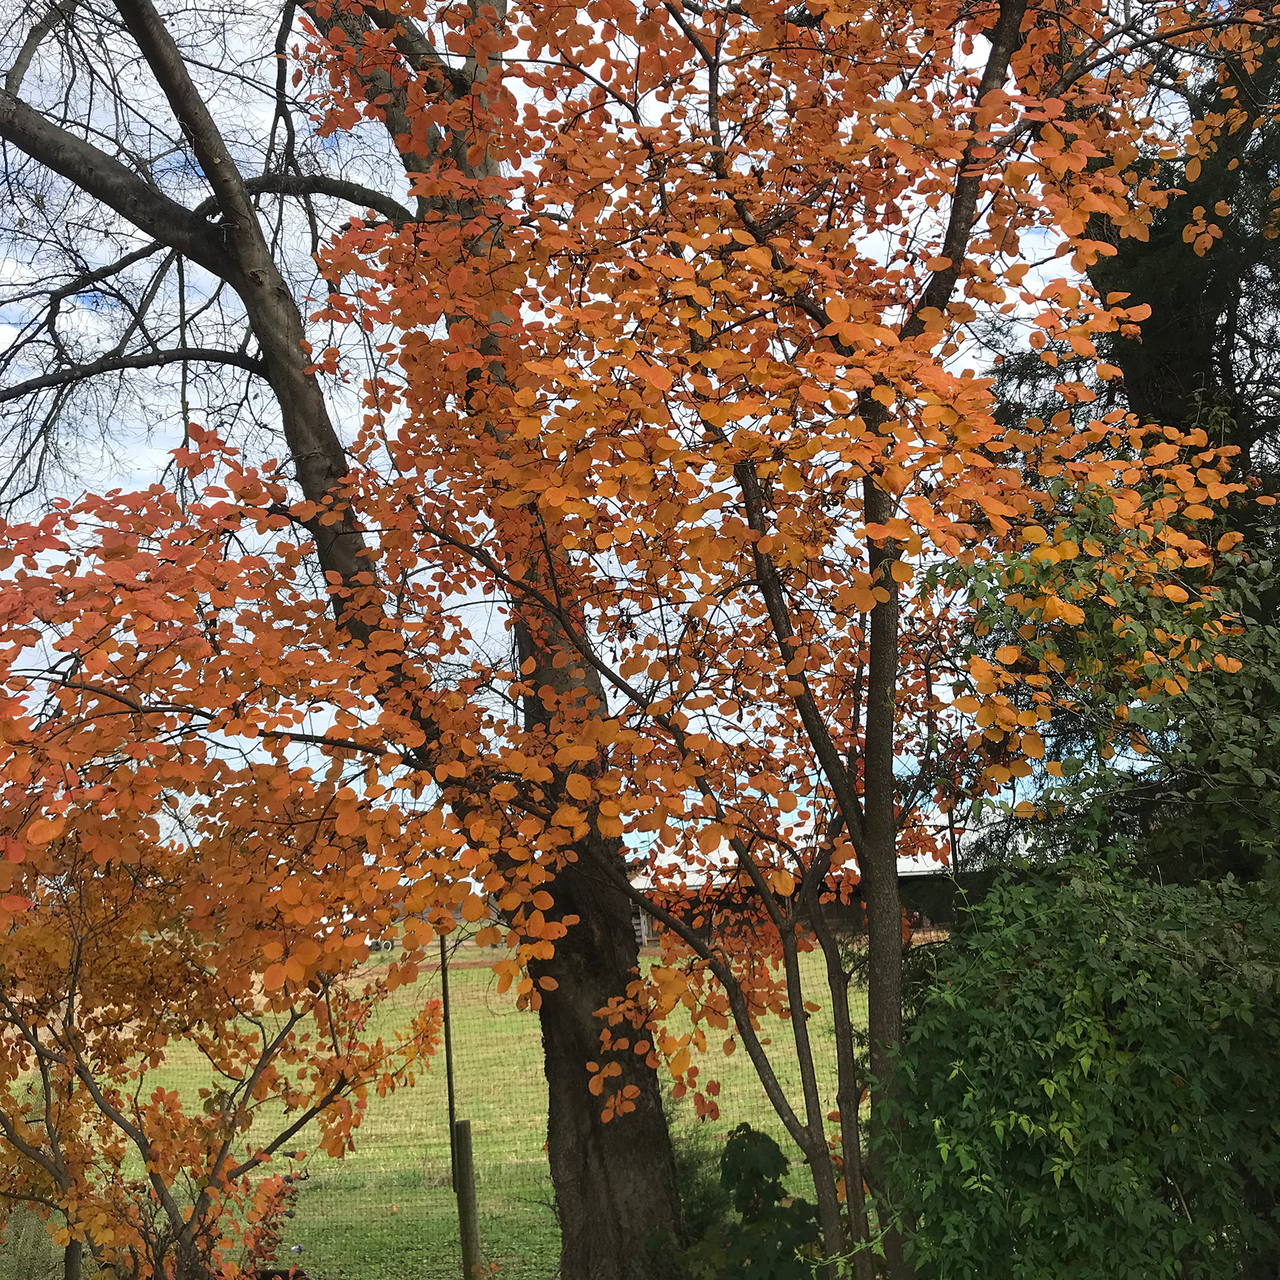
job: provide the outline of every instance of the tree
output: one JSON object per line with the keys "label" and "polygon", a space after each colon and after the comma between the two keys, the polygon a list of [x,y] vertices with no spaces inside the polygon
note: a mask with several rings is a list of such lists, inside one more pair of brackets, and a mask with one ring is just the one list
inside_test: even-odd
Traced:
{"label": "tree", "polygon": [[[1016,803],[979,804],[970,853],[994,866],[1027,858],[1049,865],[1123,841],[1153,881],[1189,883],[1229,875],[1246,882],[1272,874],[1280,822],[1275,803],[1277,696],[1280,691],[1280,635],[1272,621],[1275,572],[1267,556],[1249,552],[1240,533],[1229,530],[1218,537],[1218,560],[1211,573],[1191,573],[1171,594],[1155,579],[1151,559],[1135,555],[1132,544],[1113,540],[1095,494],[1059,522],[1057,542],[1081,539],[1110,552],[1088,567],[1097,589],[1082,603],[1085,616],[1065,645],[1026,631],[1022,592],[1009,594],[1009,582],[1054,581],[1054,591],[1069,591],[1081,568],[1071,560],[1034,564],[1025,554],[953,576],[971,583],[975,624],[969,650],[980,657],[974,667],[1000,683],[1011,708],[1027,708],[1035,693],[1051,687],[1058,714],[1046,741],[1046,757],[1020,785]],[[1032,688],[1022,679],[1046,659],[1053,665],[1047,683]],[[1215,527],[1238,520],[1232,505],[1216,513]],[[1193,478],[1183,469],[1174,483]]]}
{"label": "tree", "polygon": [[[1277,315],[1276,142],[1275,114],[1263,106],[1274,97],[1277,65],[1273,46],[1250,61],[1225,54],[1217,65],[1167,63],[1156,72],[1187,118],[1180,146],[1144,149],[1140,161],[1170,195],[1143,238],[1115,238],[1100,221],[1093,231],[1113,244],[1114,254],[1098,257],[1087,273],[1099,293],[1153,308],[1140,337],[1107,334],[1101,348],[1116,374],[1104,381],[1082,372],[1104,406],[1128,408],[1141,420],[1202,430],[1237,451],[1232,468],[1261,492],[1257,501],[1234,501],[1216,511],[1215,534],[1243,535],[1231,558],[1253,554],[1252,566],[1238,559],[1215,583],[1242,628],[1230,649],[1233,668],[1145,713],[1150,730],[1143,760],[1121,751],[1122,769],[1097,757],[1097,748],[1113,736],[1117,689],[1098,690],[1055,722],[1049,751],[1075,771],[1066,790],[1050,776],[1039,775],[1036,789],[1058,794],[1052,822],[985,821],[971,852],[990,861],[1019,848],[1045,858],[1063,856],[1097,834],[1093,814],[1105,813],[1111,832],[1135,840],[1142,863],[1162,879],[1193,880],[1226,872],[1247,879],[1259,873],[1276,825],[1269,806],[1268,724],[1274,719],[1274,637],[1266,621],[1277,605],[1267,543],[1274,537],[1276,431],[1274,361],[1270,356]],[[999,419],[1009,423],[1061,411],[1057,391],[1063,368],[1083,363],[1062,338],[1017,351],[1013,320],[1003,319],[987,336],[995,347]],[[985,657],[1018,641],[1016,611],[980,609]],[[1147,631],[1163,622],[1159,597],[1145,601],[1128,592],[1123,605]],[[1200,137],[1225,122],[1225,134]],[[1064,653],[1068,671],[1076,672],[1072,653]],[[1082,631],[1097,636],[1094,618]]]}
{"label": "tree", "polygon": [[[12,231],[26,260],[57,280],[52,288],[17,291],[33,312],[10,352],[9,372],[28,371],[5,394],[20,410],[15,426],[19,459],[48,460],[67,421],[63,403],[123,371],[177,367],[184,434],[191,396],[202,394],[206,410],[247,430],[277,428],[312,516],[305,517],[321,595],[327,574],[350,587],[376,568],[376,556],[351,513],[328,516],[350,463],[320,380],[304,352],[304,302],[311,289],[326,200],[380,209],[383,216],[446,237],[470,215],[466,193],[498,173],[497,161],[473,155],[466,122],[486,75],[484,48],[500,10],[448,10],[450,27],[479,21],[480,32],[449,31],[449,49],[441,52],[411,15],[382,7],[283,6],[263,72],[272,120],[257,137],[234,110],[215,120],[229,86],[239,85],[238,53],[202,8],[166,23],[147,0],[100,14],[65,6],[40,14],[19,48],[0,101],[0,136],[30,161],[15,170],[29,200]],[[583,925],[545,964],[561,995],[539,1008],[548,1052],[551,1168],[562,1225],[565,1275],[661,1275],[668,1253],[650,1254],[650,1239],[679,1223],[674,1162],[654,1071],[638,1059],[630,1069],[639,1101],[623,1124],[604,1126],[584,1067],[598,1038],[595,1010],[624,993],[637,959],[622,895],[567,867],[558,880],[557,901]],[[392,68],[369,66],[353,78],[356,100],[375,103],[385,147],[371,162],[361,141],[343,149],[309,124],[307,103],[290,92],[286,58],[292,40],[313,31],[318,22],[344,55],[368,46],[394,51]],[[101,143],[93,96],[73,77],[38,84],[48,96],[44,113],[29,106],[17,93],[51,41],[51,61],[86,62],[120,108],[112,140]],[[452,768],[456,750],[388,664],[379,656],[369,666],[386,702],[407,714],[426,749],[419,761],[427,770]],[[91,354],[62,327],[72,299],[93,307],[108,298],[105,352]],[[360,662],[375,628],[337,594],[331,603],[345,630],[336,647]],[[200,381],[213,371],[239,368],[261,379],[272,403],[268,415],[258,412],[254,394]],[[68,199],[96,234],[94,262],[79,261],[79,237],[63,235]],[[564,647],[525,640],[547,680],[557,682]],[[224,60],[207,88],[204,52],[213,24]],[[455,115],[463,145],[441,151],[441,132]],[[266,217],[262,202],[286,197],[303,202],[299,221],[276,202]],[[409,182],[437,189],[415,193],[410,211],[396,197]],[[449,167],[444,188],[432,174],[443,163]],[[450,330],[469,339],[468,323]]]}
{"label": "tree", "polygon": [[[1089,266],[1088,277],[1101,296],[1125,294],[1128,302],[1153,309],[1140,338],[1111,333],[1102,342],[1104,357],[1119,373],[1090,383],[1107,408],[1122,404],[1145,422],[1206,430],[1214,440],[1240,449],[1238,470],[1259,480],[1264,494],[1275,491],[1277,434],[1274,333],[1277,327],[1280,224],[1275,192],[1280,173],[1274,111],[1267,106],[1276,97],[1277,61],[1275,48],[1264,47],[1255,58],[1238,59],[1226,50],[1216,60],[1186,62],[1170,50],[1159,59],[1155,74],[1184,117],[1183,136],[1168,148],[1143,147],[1137,160],[1170,197],[1154,214],[1145,236],[1120,238],[1098,219],[1092,230],[1114,250]],[[994,349],[1003,421],[1051,415],[1061,408],[1054,386],[1079,358],[1062,338],[1025,349],[1014,333],[1019,323],[1008,317],[987,336]],[[1236,504],[1221,517],[1256,543],[1266,537],[1268,511],[1252,504]]]}
{"label": "tree", "polygon": [[[654,1072],[665,1059],[683,1089],[698,1081],[690,1050],[731,1024],[813,1174],[825,1249],[833,1256],[870,1239],[858,1124],[839,1131],[850,1221],[845,1223],[807,1026],[800,949],[821,945],[837,1032],[840,1113],[855,1118],[870,1082],[874,1128],[892,1091],[891,1050],[901,1037],[900,850],[934,848],[933,807],[969,779],[994,790],[1030,768],[1052,700],[1047,693],[1020,719],[991,683],[990,755],[965,759],[960,715],[936,690],[951,666],[960,602],[917,568],[1053,541],[1036,517],[1065,496],[1102,486],[1119,539],[1159,544],[1151,557],[1160,585],[1213,562],[1180,498],[1136,492],[1138,478],[1214,468],[1209,501],[1232,493],[1204,436],[1146,437],[1120,413],[1008,430],[996,423],[990,385],[953,361],[977,310],[1024,305],[1089,357],[1097,335],[1132,328],[1146,315],[1065,281],[1027,278],[1045,233],[1080,271],[1109,248],[1087,232],[1093,212],[1137,235],[1168,196],[1129,169],[1138,140],[1168,132],[1150,107],[1148,47],[1253,49],[1255,16],[1152,6],[1137,38],[1127,16],[1076,6],[881,6],[865,14],[780,4],[543,6],[394,11],[363,3],[313,11],[300,84],[311,74],[322,139],[377,125],[395,137],[414,213],[355,220],[317,254],[328,292],[317,321],[368,344],[359,430],[344,452],[321,387],[357,368],[349,345],[310,343],[253,206],[253,192],[153,9],[120,0],[121,19],[184,130],[222,220],[216,230],[105,159],[88,140],[7,97],[0,130],[25,153],[238,291],[279,411],[293,477],[273,458],[241,459],[222,432],[191,429],[176,495],[150,491],[77,504],[14,543],[33,556],[41,538],[87,565],[159,557],[104,630],[73,566],[44,594],[48,616],[75,619],[70,651],[111,643],[102,677],[121,696],[281,757],[307,720],[338,726],[308,741],[336,777],[349,770],[352,832],[392,811],[405,866],[420,868],[426,897],[481,912],[476,887],[496,896],[512,955],[497,962],[542,1017],[551,1099],[549,1147],[563,1227],[565,1276],[658,1275],[648,1237],[678,1218]],[[187,617],[256,655],[234,699],[202,681],[207,641],[173,657],[138,621],[171,594]],[[856,888],[867,908],[870,1071],[858,1064],[848,1001],[849,971],[828,905]],[[804,1087],[787,1098],[756,1029],[765,1007],[790,1013]],[[637,901],[667,926],[670,962],[641,978],[626,918]],[[1056,634],[1082,617],[1076,584],[1026,597],[1027,623]],[[692,1037],[675,1036],[660,1020],[678,1002],[696,1014]],[[1138,461],[1115,464],[1115,444],[1131,432]],[[1088,387],[1064,380],[1063,402],[1088,401]],[[901,1270],[899,1241],[888,1232],[888,1267]]]}
{"label": "tree", "polygon": [[[1280,133],[1266,104],[1275,101],[1280,69],[1275,48],[1267,47],[1255,61],[1226,55],[1220,65],[1174,79],[1189,119],[1184,154],[1173,161],[1150,158],[1172,198],[1153,222],[1148,240],[1116,246],[1117,253],[1094,264],[1089,276],[1100,293],[1127,291],[1131,300],[1153,306],[1141,343],[1118,338],[1109,343],[1108,358],[1123,371],[1123,389],[1131,408],[1143,420],[1187,427],[1202,426],[1223,443],[1240,448],[1241,470],[1260,479],[1267,493],[1275,489],[1277,437],[1280,426],[1274,370],[1280,255],[1280,213],[1274,192],[1280,177]],[[1264,509],[1244,503],[1233,512],[1243,532],[1255,539],[1261,534]],[[1227,125],[1201,147],[1200,140],[1220,120]]]}
{"label": "tree", "polygon": [[[0,1200],[58,1216],[64,1280],[79,1280],[84,1254],[121,1280],[207,1280],[271,1246],[288,1185],[311,1140],[333,1156],[349,1148],[372,1087],[381,1094],[412,1078],[434,1051],[440,1010],[432,1003],[388,1046],[364,1029],[374,1008],[413,966],[398,964],[383,977],[367,979],[354,968],[365,942],[361,919],[349,915],[316,932],[314,909],[360,858],[359,848],[287,848],[277,839],[267,854],[250,838],[161,841],[156,831],[171,791],[154,791],[156,770],[144,749],[130,758],[127,732],[115,758],[93,758],[71,746],[75,724],[55,714],[38,727],[15,716],[6,750],[5,839],[11,860],[24,806],[15,754],[24,754],[28,801],[45,771],[79,773],[59,817],[26,824],[21,862],[7,862],[1,909],[5,944],[0,970]],[[205,1067],[199,1097],[180,1097],[155,1071],[178,1045]]]}

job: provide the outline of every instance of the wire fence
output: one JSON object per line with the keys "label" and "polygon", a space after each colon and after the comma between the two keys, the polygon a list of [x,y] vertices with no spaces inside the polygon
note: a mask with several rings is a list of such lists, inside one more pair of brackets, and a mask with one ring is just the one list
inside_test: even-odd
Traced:
{"label": "wire fence", "polygon": [[[280,1259],[298,1261],[313,1280],[450,1280],[461,1275],[458,1209],[451,1181],[448,1077],[443,1047],[416,1085],[385,1099],[372,1099],[352,1153],[342,1161],[312,1158],[301,1187]],[[546,1151],[547,1092],[538,1017],[516,1009],[510,992],[500,993],[484,952],[465,944],[454,948],[447,970],[456,1115],[471,1123],[483,1257],[510,1280],[552,1280],[557,1275],[559,1236]],[[778,1120],[744,1052],[729,1057],[708,1053],[701,1075],[718,1079],[720,1118],[699,1123],[688,1100],[672,1104],[671,1117],[677,1142],[699,1126],[704,1149],[712,1149],[742,1121],[772,1134],[793,1162],[795,1189],[803,1194],[807,1175],[799,1153]],[[784,1085],[793,1098],[799,1095],[799,1077],[789,1024],[780,1019],[762,1029]],[[439,963],[431,963],[413,987],[399,993],[382,1016],[390,1019],[443,994]],[[829,1014],[823,1009],[809,1023],[823,1069],[819,1082],[825,1109],[835,1110],[834,1053],[821,1051],[831,1035]],[[855,992],[854,1020],[865,1026],[865,996]]]}
{"label": "wire fence", "polygon": [[[312,1280],[453,1280],[462,1275],[458,1207],[451,1179],[449,1077],[443,1043],[428,1069],[419,1074],[415,1085],[382,1097],[370,1094],[353,1150],[340,1160],[316,1152],[306,1161],[276,1266],[296,1266]],[[447,970],[455,1111],[471,1125],[482,1256],[503,1280],[554,1280],[558,1269],[559,1235],[546,1150],[547,1088],[537,1014],[517,1010],[512,992],[499,993],[489,954],[455,935]],[[677,1143],[697,1129],[701,1150],[714,1152],[735,1126],[744,1121],[773,1135],[793,1162],[793,1190],[806,1194],[807,1171],[766,1097],[745,1052],[726,1057],[713,1050],[701,1062],[701,1078],[720,1082],[719,1119],[698,1122],[689,1099],[671,1105],[670,1118]],[[46,1280],[62,1269],[42,1224],[32,1215],[17,1214],[0,1248],[0,1280]],[[433,959],[414,983],[395,990],[380,1008],[372,1033],[390,1036],[428,1001],[443,997],[441,966]],[[760,1028],[782,1083],[793,1099],[801,1090],[789,1023],[776,1018]],[[819,1082],[825,1110],[834,1110],[836,1087],[829,1012],[821,1009],[808,1023],[822,1070]],[[171,1065],[172,1084],[186,1100],[200,1081]],[[855,992],[854,1020],[865,1027],[865,999]],[[821,990],[821,959],[810,954],[815,990]],[[394,957],[380,950],[370,957],[369,966],[385,964]],[[644,963],[657,956],[646,947]]]}

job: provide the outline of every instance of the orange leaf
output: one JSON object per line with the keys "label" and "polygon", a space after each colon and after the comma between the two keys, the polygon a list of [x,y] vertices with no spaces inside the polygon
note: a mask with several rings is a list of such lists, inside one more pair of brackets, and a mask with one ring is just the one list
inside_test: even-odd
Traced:
{"label": "orange leaf", "polygon": [[65,818],[60,815],[53,817],[37,818],[27,825],[23,834],[26,839],[39,843],[46,843],[56,839],[61,836],[65,828]]}

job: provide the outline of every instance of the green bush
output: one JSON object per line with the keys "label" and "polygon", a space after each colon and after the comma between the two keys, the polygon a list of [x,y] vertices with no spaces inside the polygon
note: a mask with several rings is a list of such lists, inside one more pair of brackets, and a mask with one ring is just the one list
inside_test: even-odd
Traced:
{"label": "green bush", "polygon": [[715,1222],[683,1258],[693,1280],[812,1280],[815,1262],[820,1255],[820,1234],[814,1205],[788,1195],[783,1184],[790,1162],[772,1138],[742,1123],[730,1134],[720,1158],[720,1183],[738,1219]]}
{"label": "green bush", "polygon": [[664,1098],[664,1110],[672,1140],[684,1223],[686,1243],[694,1243],[703,1239],[714,1228],[725,1225],[732,1217],[732,1204],[729,1193],[721,1181],[721,1158],[724,1144],[716,1135],[712,1125],[704,1121],[687,1119],[687,1109],[679,1110],[668,1094]]}
{"label": "green bush", "polygon": [[1280,1274],[1277,1192],[1280,1186],[1280,1111],[1274,1102],[1280,1077],[1280,895],[1274,882],[1158,887],[1113,866],[1094,865],[1055,875],[999,883],[940,957],[935,979],[899,1057],[900,1089],[886,1162],[920,1280],[1002,1276],[1016,1280],[1274,1277]]}

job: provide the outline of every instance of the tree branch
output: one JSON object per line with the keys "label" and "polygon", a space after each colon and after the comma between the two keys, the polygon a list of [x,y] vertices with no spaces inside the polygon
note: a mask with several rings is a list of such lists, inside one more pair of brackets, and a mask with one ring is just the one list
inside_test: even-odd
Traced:
{"label": "tree branch", "polygon": [[209,348],[178,348],[119,356],[106,356],[94,361],[49,373],[0,389],[0,403],[18,399],[46,389],[62,387],[107,373],[161,367],[179,362],[216,363],[233,365],[259,377],[266,377],[262,362],[241,352]]}
{"label": "tree branch", "polygon": [[69,20],[79,0],[60,0],[60,2],[51,6],[43,18],[34,25],[24,41],[13,64],[5,75],[4,90],[16,96],[20,91],[22,81],[39,46],[59,22]]}
{"label": "tree branch", "polygon": [[[967,141],[959,164],[948,224],[940,256],[949,259],[949,265],[932,276],[922,298],[902,327],[899,337],[906,339],[918,336],[926,325],[920,313],[927,308],[945,309],[956,286],[977,214],[977,203],[985,170],[985,165],[973,163],[978,129],[975,115],[972,137]],[[1013,54],[1021,43],[1021,26],[1028,0],[1001,0],[999,16],[990,34],[990,51],[977,92],[977,104],[979,108],[987,95],[1003,86]]]}
{"label": "tree branch", "polygon": [[45,119],[42,115],[7,90],[0,90],[0,138],[102,202],[142,231],[188,257],[216,275],[227,278],[232,265],[218,239],[217,232],[208,222],[150,185],[128,167],[91,144]]}
{"label": "tree branch", "polygon": [[[317,195],[330,197],[375,210],[398,228],[415,220],[414,214],[389,195],[349,180],[322,174],[265,174],[244,179],[243,187],[250,196],[265,194],[298,197]],[[197,205],[195,213],[206,218],[218,210],[219,202],[214,196]]]}
{"label": "tree branch", "polygon": [[[345,452],[332,422],[324,397],[303,353],[304,331],[299,309],[264,237],[249,190],[207,106],[193,82],[176,43],[150,0],[116,0],[116,7],[166,97],[205,174],[222,215],[220,229],[226,248],[220,274],[235,288],[245,306],[267,373],[281,410],[284,432],[304,495],[318,505],[333,501],[349,469]],[[375,569],[353,517],[343,503],[337,523],[315,519],[308,523],[322,567],[344,583],[355,583],[358,575]],[[369,628],[354,617],[345,623],[356,639],[367,639]],[[343,601],[335,595],[334,608],[341,617]]]}

